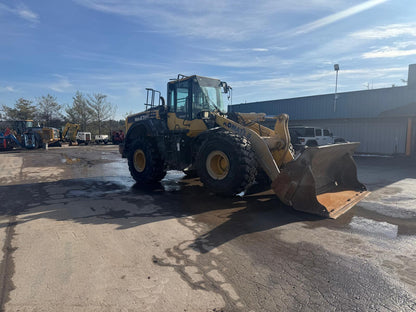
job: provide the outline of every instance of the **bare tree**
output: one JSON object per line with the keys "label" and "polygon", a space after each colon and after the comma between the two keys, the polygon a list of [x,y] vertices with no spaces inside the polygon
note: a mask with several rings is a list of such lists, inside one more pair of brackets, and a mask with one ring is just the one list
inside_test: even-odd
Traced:
{"label": "bare tree", "polygon": [[34,119],[35,116],[36,106],[34,106],[32,101],[23,98],[19,98],[16,102],[14,106],[14,108],[6,106],[7,105],[2,105],[2,109],[4,113],[4,118],[8,120],[30,120]]}
{"label": "bare tree", "polygon": [[93,121],[97,122],[98,126],[98,134],[101,135],[101,129],[103,121],[110,119],[115,113],[115,107],[111,103],[107,101],[107,96],[99,93],[92,95],[94,96],[89,95],[87,101],[88,105],[92,111],[92,117]]}
{"label": "bare tree", "polygon": [[61,112],[62,107],[57,101],[56,97],[49,94],[46,96],[42,96],[38,101],[36,118],[45,126],[58,126],[62,122],[63,116]]}
{"label": "bare tree", "polygon": [[92,121],[92,109],[88,106],[87,101],[83,94],[80,92],[78,90],[73,98],[72,106],[68,106],[64,109],[70,122],[79,124],[81,127],[81,131],[87,131],[88,124]]}

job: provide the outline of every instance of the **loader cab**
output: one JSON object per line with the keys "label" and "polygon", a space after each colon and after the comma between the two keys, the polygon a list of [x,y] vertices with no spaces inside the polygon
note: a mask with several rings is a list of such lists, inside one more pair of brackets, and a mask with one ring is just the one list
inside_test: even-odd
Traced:
{"label": "loader cab", "polygon": [[175,112],[177,117],[183,119],[190,120],[203,118],[206,114],[205,112],[219,111],[226,114],[226,106],[223,98],[225,93],[232,89],[225,83],[217,79],[208,78],[194,75],[189,77],[178,74],[178,78],[168,83],[167,98],[167,104],[170,112]]}
{"label": "loader cab", "polygon": [[15,130],[18,135],[22,135],[23,133],[27,131],[33,127],[33,120],[16,120],[12,122],[12,129]]}

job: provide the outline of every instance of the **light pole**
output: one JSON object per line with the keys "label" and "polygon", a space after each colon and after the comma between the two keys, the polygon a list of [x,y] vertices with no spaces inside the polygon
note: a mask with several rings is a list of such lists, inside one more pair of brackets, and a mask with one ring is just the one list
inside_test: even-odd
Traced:
{"label": "light pole", "polygon": [[337,84],[338,78],[339,64],[334,64],[334,69],[336,72],[336,82],[335,87],[334,104],[334,112],[336,112],[337,96]]}

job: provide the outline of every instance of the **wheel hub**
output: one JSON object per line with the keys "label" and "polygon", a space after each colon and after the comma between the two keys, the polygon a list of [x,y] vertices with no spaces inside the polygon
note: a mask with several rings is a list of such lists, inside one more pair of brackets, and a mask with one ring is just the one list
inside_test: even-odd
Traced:
{"label": "wheel hub", "polygon": [[142,149],[137,149],[134,154],[133,160],[134,162],[134,167],[136,171],[141,173],[142,172],[144,171],[146,164],[146,157]]}
{"label": "wheel hub", "polygon": [[230,167],[230,163],[228,158],[226,154],[221,151],[215,150],[217,151],[212,151],[208,156],[206,162],[206,166],[208,174],[214,179],[217,180],[222,180],[228,175]]}

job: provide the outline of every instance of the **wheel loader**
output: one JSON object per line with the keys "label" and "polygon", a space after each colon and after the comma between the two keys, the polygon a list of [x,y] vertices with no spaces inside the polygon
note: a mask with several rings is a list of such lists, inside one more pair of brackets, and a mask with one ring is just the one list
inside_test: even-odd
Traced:
{"label": "wheel loader", "polygon": [[352,156],[359,143],[347,143],[306,148],[300,155],[295,156],[291,146],[288,125],[289,117],[285,113],[275,117],[274,130],[260,124],[266,114],[252,113],[226,113],[224,95],[230,95],[232,89],[227,83],[219,80],[195,75],[191,76],[180,75],[167,83],[167,104],[159,91],[147,89],[146,111],[126,117],[126,134],[124,143],[119,146],[122,157],[127,158],[130,173],[137,183],[146,184],[161,181],[168,170],[190,170],[196,173],[205,187],[217,194],[232,196],[245,191],[254,183],[257,177],[266,175],[271,183],[271,187],[281,201],[297,210],[331,218],[337,218],[365,197],[368,193],[365,186],[358,181],[356,166]]}

